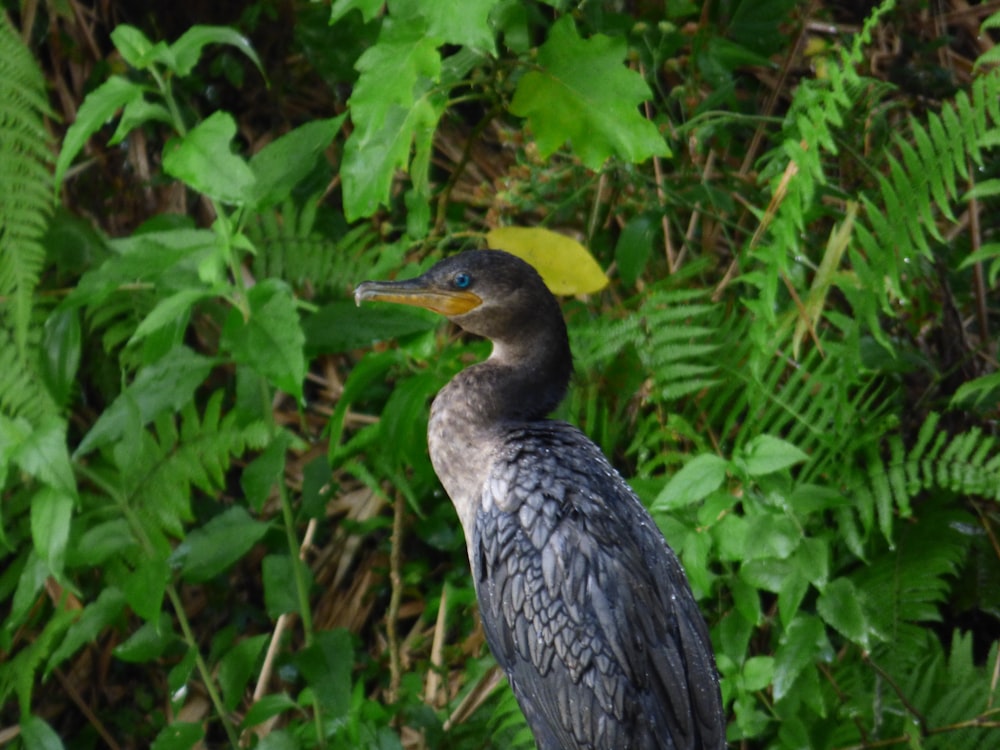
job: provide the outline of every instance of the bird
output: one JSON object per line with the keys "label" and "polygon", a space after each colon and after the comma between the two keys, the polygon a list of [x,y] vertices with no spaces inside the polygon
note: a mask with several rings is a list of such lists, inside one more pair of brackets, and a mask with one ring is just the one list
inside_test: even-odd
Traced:
{"label": "bird", "polygon": [[426,308],[443,315],[465,331],[492,341],[490,357],[458,372],[432,401],[428,426],[430,460],[463,526],[483,630],[490,650],[506,676],[540,750],[648,750],[661,749],[716,750],[725,747],[725,720],[716,665],[707,628],[680,562],[641,501],[596,445],[574,425],[547,417],[565,397],[574,366],[566,326],[558,302],[533,266],[506,251],[468,250],[444,258],[413,280],[363,282],[355,288],[355,302],[382,301]]}

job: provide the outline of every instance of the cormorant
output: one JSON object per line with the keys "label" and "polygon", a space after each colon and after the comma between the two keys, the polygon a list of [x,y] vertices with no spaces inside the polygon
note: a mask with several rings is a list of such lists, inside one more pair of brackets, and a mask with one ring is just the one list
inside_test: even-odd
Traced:
{"label": "cormorant", "polygon": [[593,442],[571,424],[545,418],[563,399],[573,367],[565,324],[558,303],[532,266],[499,250],[472,250],[444,259],[418,278],[395,282],[365,281],[355,289],[355,301],[379,300],[423,307],[441,313],[466,331],[491,339],[494,348],[488,360],[462,370],[439,392],[432,405],[428,431],[429,457],[463,524],[485,638],[508,679],[541,750],[686,748],[715,750],[725,747],[725,723],[716,668],[706,627],[679,562],[642,503]]}

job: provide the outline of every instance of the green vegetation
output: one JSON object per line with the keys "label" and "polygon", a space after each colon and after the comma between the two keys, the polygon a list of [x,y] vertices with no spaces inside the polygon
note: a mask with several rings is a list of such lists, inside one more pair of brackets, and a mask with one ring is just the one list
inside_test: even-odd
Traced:
{"label": "green vegetation", "polygon": [[683,560],[713,635],[734,748],[980,748],[1000,746],[1000,471],[998,366],[1000,54],[991,40],[1000,22],[980,7],[883,3],[868,15],[789,0],[729,0],[719,3],[337,0],[330,5],[259,0],[232,18],[191,17],[159,5],[69,3],[4,3],[0,41],[0,743],[27,748],[409,748],[532,747],[531,735],[483,643],[459,524],[429,465],[424,434],[429,399],[454,372],[487,352],[418,310],[354,307],[349,293],[361,279],[410,275],[502,225],[545,226],[580,238],[612,280],[602,293],[563,302],[578,364],[572,392],[558,416],[582,425],[630,479]]}

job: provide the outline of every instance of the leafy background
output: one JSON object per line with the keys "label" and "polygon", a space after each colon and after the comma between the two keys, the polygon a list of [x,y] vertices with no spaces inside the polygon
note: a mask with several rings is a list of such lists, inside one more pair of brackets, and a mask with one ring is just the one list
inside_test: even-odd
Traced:
{"label": "leafy background", "polygon": [[[509,225],[555,230],[586,245],[611,281],[603,291],[564,299],[578,370],[561,416],[582,425],[630,479],[683,559],[716,647],[734,748],[1000,747],[997,685],[1000,590],[997,313],[1000,86],[992,6],[960,3],[833,4],[756,0],[705,3],[377,0],[229,3],[5,3],[0,35],[0,741],[13,747],[529,748],[533,741],[482,640],[459,524],[426,459],[427,402],[448,377],[487,350],[417,311],[354,308],[349,292],[360,279],[408,275]],[[546,255],[555,245],[535,232],[528,249]]]}

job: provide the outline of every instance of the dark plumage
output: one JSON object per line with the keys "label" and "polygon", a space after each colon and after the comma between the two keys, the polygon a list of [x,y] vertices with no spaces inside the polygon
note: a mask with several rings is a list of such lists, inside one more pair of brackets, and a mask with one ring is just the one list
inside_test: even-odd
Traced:
{"label": "dark plumage", "polygon": [[356,289],[355,300],[383,300],[426,307],[444,314],[467,331],[493,340],[491,358],[459,373],[434,399],[428,433],[431,460],[463,523],[485,634],[495,657],[504,670],[541,750],[593,749],[723,748],[725,728],[717,673],[707,631],[678,560],[638,498],[595,445],[573,425],[544,418],[562,400],[572,369],[568,338],[558,303],[531,266],[502,251],[470,251],[443,260],[418,279],[399,282],[365,282]]}

